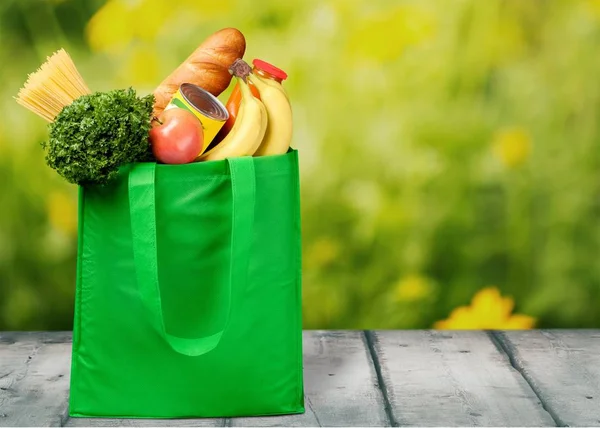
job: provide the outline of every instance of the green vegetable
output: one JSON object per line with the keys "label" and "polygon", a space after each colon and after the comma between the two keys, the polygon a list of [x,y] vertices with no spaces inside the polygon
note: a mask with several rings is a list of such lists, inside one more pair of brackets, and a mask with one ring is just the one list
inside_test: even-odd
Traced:
{"label": "green vegetable", "polygon": [[153,160],[148,139],[154,100],[153,94],[139,99],[133,88],[123,90],[115,90],[108,92],[100,92],[80,97],[64,109],[49,126],[49,141],[41,144],[47,150],[46,163],[68,181],[77,185],[105,184],[117,175],[119,167],[128,163]]}

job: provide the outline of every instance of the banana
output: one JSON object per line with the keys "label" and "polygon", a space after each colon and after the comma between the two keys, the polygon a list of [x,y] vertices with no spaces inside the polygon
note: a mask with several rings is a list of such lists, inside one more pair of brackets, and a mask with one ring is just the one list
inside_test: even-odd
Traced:
{"label": "banana", "polygon": [[241,102],[237,118],[230,132],[222,141],[209,151],[201,155],[198,159],[200,161],[221,160],[227,158],[253,155],[261,143],[266,132],[268,119],[266,108],[262,101],[254,97],[248,85],[243,79],[238,77],[242,96]]}
{"label": "banana", "polygon": [[252,83],[259,91],[260,97],[266,108],[268,116],[268,123],[265,135],[258,150],[254,154],[254,156],[260,156],[282,154],[286,153],[290,145],[292,137],[292,112],[290,102],[286,92],[281,84],[273,80],[262,78],[252,73],[249,77]]}

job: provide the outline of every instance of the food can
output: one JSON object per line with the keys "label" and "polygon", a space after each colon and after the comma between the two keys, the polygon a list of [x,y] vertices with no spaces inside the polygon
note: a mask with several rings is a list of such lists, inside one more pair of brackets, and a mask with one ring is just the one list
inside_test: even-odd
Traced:
{"label": "food can", "polygon": [[204,144],[202,150],[199,155],[203,153],[223,126],[229,117],[229,113],[223,104],[213,95],[209,92],[198,86],[190,83],[183,83],[176,92],[170,102],[165,109],[178,108],[186,109],[196,116],[200,122],[204,131]]}

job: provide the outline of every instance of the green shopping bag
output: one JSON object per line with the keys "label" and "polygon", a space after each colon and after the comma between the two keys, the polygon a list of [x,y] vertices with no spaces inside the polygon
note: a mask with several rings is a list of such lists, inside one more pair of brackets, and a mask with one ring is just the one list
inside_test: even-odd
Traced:
{"label": "green shopping bag", "polygon": [[104,187],[80,188],[78,270],[71,375],[70,416],[80,417],[134,417],[138,418],[223,417],[300,413],[304,411],[302,370],[300,197],[297,151],[291,150],[285,155],[177,165],[142,163],[123,167],[117,180]]}

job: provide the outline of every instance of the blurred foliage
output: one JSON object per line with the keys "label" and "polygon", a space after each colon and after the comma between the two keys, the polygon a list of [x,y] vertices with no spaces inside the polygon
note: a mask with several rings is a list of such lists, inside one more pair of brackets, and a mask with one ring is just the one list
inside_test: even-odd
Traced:
{"label": "blurred foliage", "polygon": [[[258,57],[278,65],[291,75],[285,85],[293,102],[295,121],[294,145],[301,152],[304,255],[304,324],[306,328],[407,328],[500,326],[535,327],[600,327],[600,202],[600,54],[600,1],[523,0],[397,0],[298,0],[294,1],[210,0],[1,0],[0,5],[0,70],[3,120],[0,126],[0,329],[67,329],[71,328],[76,257],[77,191],[46,166],[40,143],[48,135],[45,123],[12,100],[27,76],[54,50],[65,46],[92,89],[103,90],[132,86],[147,94],[209,34],[227,25],[242,29],[248,40],[247,60]],[[225,102],[231,88],[220,97]]]}

